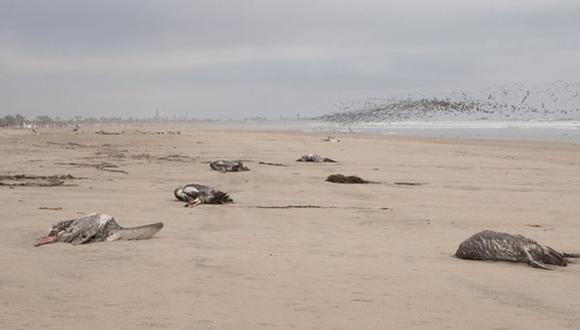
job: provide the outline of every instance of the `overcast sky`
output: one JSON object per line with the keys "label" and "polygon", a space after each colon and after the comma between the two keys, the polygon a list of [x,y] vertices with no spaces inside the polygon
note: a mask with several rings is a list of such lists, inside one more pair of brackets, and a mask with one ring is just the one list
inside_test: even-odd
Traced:
{"label": "overcast sky", "polygon": [[0,0],[0,115],[21,113],[29,117],[46,114],[53,116],[99,116],[150,117],[158,107],[160,114],[171,116],[188,114],[190,118],[239,118],[257,116],[276,118],[280,116],[313,115],[334,111],[338,102],[408,93],[434,94],[457,89],[466,89],[513,82],[542,83],[557,80],[580,81],[580,2],[576,0],[457,0],[420,1],[352,0],[233,1],[123,0],[80,1],[76,0]]}

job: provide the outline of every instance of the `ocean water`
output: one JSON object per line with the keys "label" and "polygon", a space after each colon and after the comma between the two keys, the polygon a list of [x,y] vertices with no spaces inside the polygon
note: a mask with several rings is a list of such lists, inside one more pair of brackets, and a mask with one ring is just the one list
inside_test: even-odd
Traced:
{"label": "ocean water", "polygon": [[580,143],[580,121],[428,121],[403,121],[388,123],[364,123],[347,126],[346,131],[413,136],[457,139],[476,139],[509,140],[544,141]]}
{"label": "ocean water", "polygon": [[522,83],[490,86],[476,90],[453,91],[439,95],[403,95],[386,98],[374,98],[349,102],[343,102],[338,105],[338,112],[327,114],[319,117],[329,123],[330,129],[387,134],[393,134],[451,138],[526,140],[576,142],[580,141],[580,82],[565,82],[560,80],[552,82],[532,85]]}
{"label": "ocean water", "polygon": [[406,121],[371,123],[341,124],[315,120],[263,120],[259,121],[236,121],[216,122],[212,123],[212,127],[224,129],[273,130],[287,130],[313,132],[322,132],[330,134],[337,133],[365,133],[455,139],[517,140],[562,142],[569,143],[580,143],[580,121],[492,121],[482,120],[460,121]]}

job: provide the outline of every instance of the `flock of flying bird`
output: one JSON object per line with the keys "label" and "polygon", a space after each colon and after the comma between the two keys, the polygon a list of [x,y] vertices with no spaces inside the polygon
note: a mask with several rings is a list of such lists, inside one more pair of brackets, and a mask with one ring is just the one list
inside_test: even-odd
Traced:
{"label": "flock of flying bird", "polygon": [[[526,263],[533,267],[551,270],[547,265],[566,266],[570,258],[580,258],[580,254],[559,252],[549,247],[538,243],[524,236],[485,230],[470,237],[461,243],[456,251],[455,256],[462,259],[481,260],[493,260]],[[56,242],[70,243],[74,245],[98,242],[106,242],[120,240],[135,240],[150,239],[163,228],[163,223],[155,223],[137,227],[125,228],[119,225],[111,215],[95,213],[84,217],[59,222],[51,226],[47,234],[36,241],[34,245],[39,246]],[[179,186],[174,191],[175,198],[186,203],[185,207],[194,207],[201,204],[222,204],[233,203],[233,199],[226,193],[204,184],[196,183]],[[241,160],[218,160],[210,163],[210,168],[223,173],[249,171]],[[308,154],[301,157],[296,161],[320,163],[336,161],[314,154]]]}
{"label": "flock of flying bird", "polygon": [[570,83],[562,81],[557,81],[552,83],[533,86],[518,84],[487,87],[474,92],[454,91],[449,95],[440,97],[408,94],[404,96],[388,98],[372,98],[362,101],[344,102],[337,105],[339,112],[325,115],[319,118],[325,121],[348,124],[363,122],[386,122],[406,120],[561,120],[580,120],[580,83]]}

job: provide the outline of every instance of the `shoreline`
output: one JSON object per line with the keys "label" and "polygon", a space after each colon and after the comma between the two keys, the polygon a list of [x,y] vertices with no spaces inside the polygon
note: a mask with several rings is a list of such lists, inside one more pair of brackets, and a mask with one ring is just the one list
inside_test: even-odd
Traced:
{"label": "shoreline", "polygon": [[[151,123],[127,124],[104,123],[100,124],[83,125],[80,129],[96,131],[109,128],[114,132],[119,132],[125,129],[138,131],[156,129],[161,134],[175,134],[178,130],[196,129],[225,131],[268,132],[316,133],[329,135],[344,134],[363,134],[385,136],[398,136],[410,138],[442,139],[454,141],[466,140],[503,141],[514,142],[519,141],[576,144],[580,143],[580,121],[534,122],[505,122],[471,121],[460,122],[440,121],[423,122],[418,121],[383,123],[340,124],[309,120],[267,120],[258,122],[228,121],[215,121]],[[57,127],[53,128],[37,128],[39,132],[55,130],[68,131],[69,127]],[[24,131],[30,128],[0,128],[0,130],[9,130]]]}

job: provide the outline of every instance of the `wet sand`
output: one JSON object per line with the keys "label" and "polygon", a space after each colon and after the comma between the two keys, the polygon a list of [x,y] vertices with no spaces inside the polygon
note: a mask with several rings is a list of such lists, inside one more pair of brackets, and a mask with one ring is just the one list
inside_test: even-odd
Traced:
{"label": "wet sand", "polygon": [[[42,130],[38,136],[27,130],[0,129],[0,175],[72,175],[59,187],[38,186],[28,178],[29,186],[0,186],[0,211],[3,238],[0,242],[0,329],[407,329],[577,329],[580,323],[580,263],[545,272],[520,264],[466,261],[452,257],[460,241],[483,228],[523,234],[562,251],[580,252],[580,144],[570,143],[447,140],[341,133],[339,143],[322,143],[323,133],[231,131],[179,127],[180,135],[152,133],[176,128],[107,128],[105,132],[125,132],[119,135],[94,134],[97,129],[82,128],[77,136],[69,129]],[[160,221],[166,225],[152,240],[81,245],[53,244],[37,248],[31,245],[52,223],[93,212],[111,213],[121,225],[134,226]],[[203,205],[189,210],[173,198],[174,187],[189,182],[205,182],[229,193],[237,203],[225,206]],[[207,162],[221,158],[244,159],[251,172],[221,174],[210,170]],[[338,173],[360,176],[377,184],[341,185],[323,181],[328,175]],[[310,151],[334,159],[338,163],[310,164],[293,161]],[[289,166],[259,165],[259,161],[284,164]]]}

